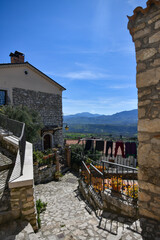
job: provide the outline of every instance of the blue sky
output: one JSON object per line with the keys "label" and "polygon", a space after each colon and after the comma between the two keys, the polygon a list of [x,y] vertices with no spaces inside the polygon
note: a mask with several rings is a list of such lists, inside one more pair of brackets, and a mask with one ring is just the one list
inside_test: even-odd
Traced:
{"label": "blue sky", "polygon": [[16,50],[24,53],[26,62],[27,61],[65,87],[67,90],[63,92],[63,111],[64,115],[73,114],[81,112],[88,112],[108,115],[125,110],[131,110],[137,108],[136,71],[136,65],[134,47],[131,37],[127,28],[128,19],[126,15],[132,15],[134,9],[138,6],[146,7],[146,0],[45,0],[29,0],[25,1],[19,0],[0,0],[0,25],[1,33],[0,42],[1,48],[0,63],[5,63],[10,62],[9,53]]}

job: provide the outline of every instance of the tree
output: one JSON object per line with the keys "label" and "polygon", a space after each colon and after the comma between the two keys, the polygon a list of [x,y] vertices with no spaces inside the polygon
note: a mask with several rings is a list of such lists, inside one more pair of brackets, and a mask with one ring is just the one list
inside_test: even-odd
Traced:
{"label": "tree", "polygon": [[5,114],[7,117],[12,119],[20,121],[25,123],[25,128],[26,140],[32,143],[34,143],[40,136],[40,131],[43,127],[43,124],[40,115],[35,111],[25,106],[16,106],[6,105],[1,108],[1,113]]}

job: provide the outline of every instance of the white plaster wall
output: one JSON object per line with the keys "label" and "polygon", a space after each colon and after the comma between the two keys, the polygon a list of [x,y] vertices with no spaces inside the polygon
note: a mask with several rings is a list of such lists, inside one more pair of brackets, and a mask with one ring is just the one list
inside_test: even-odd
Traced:
{"label": "white plaster wall", "polygon": [[[24,65],[1,65],[0,68],[0,89],[2,89],[6,90],[12,104],[12,89],[16,87],[16,88],[20,88],[28,90],[32,90],[37,91],[56,94],[62,96],[62,89],[60,89],[60,87],[53,84],[40,74],[39,74],[31,67],[27,64],[22,64]],[[27,71],[28,73],[27,75],[23,72]]]}

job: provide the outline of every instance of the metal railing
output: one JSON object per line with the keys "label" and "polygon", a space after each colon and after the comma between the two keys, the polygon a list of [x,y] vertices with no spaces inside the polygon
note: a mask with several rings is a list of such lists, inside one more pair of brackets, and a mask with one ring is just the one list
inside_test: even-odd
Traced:
{"label": "metal railing", "polygon": [[108,162],[109,161],[102,161],[103,165],[103,177],[104,175],[103,181],[104,191],[107,190],[111,190],[112,192],[119,193],[122,195],[125,200],[127,200],[132,199],[136,204],[136,202],[138,199],[138,189],[137,172],[138,172],[137,168],[135,168],[128,166],[120,164]]}
{"label": "metal railing", "polygon": [[[14,169],[15,174],[16,172],[14,179],[11,180],[13,180],[18,177],[22,175],[23,173],[24,160],[25,154],[26,141],[25,138],[25,123],[20,122],[16,120],[10,119],[6,116],[5,115],[0,113],[0,126],[1,130],[3,130],[7,135],[11,135],[15,136],[18,140],[19,150],[20,157],[20,162],[16,164],[16,162],[14,168],[18,168],[16,169],[18,170]],[[16,161],[19,161],[19,160],[16,159]]]}
{"label": "metal railing", "polygon": [[138,192],[137,169],[132,167],[127,166],[115,163],[112,163],[108,161],[107,161],[102,160],[102,165],[96,166],[92,165],[91,163],[88,167],[83,161],[82,163],[81,172],[81,176],[85,182],[89,185],[92,185],[93,189],[98,193],[102,192],[107,191],[110,193],[117,194],[118,197],[129,202],[136,204],[138,199]]}

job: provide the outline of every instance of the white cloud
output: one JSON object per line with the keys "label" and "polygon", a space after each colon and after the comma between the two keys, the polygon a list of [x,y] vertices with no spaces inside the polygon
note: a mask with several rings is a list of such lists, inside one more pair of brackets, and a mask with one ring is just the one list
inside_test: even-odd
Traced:
{"label": "white cloud", "polygon": [[72,79],[89,79],[87,80],[91,79],[93,80],[96,79],[100,79],[109,78],[109,75],[107,74],[105,74],[97,72],[89,71],[90,70],[86,71],[81,71],[69,72],[65,74],[60,74],[56,75],[59,76]]}

